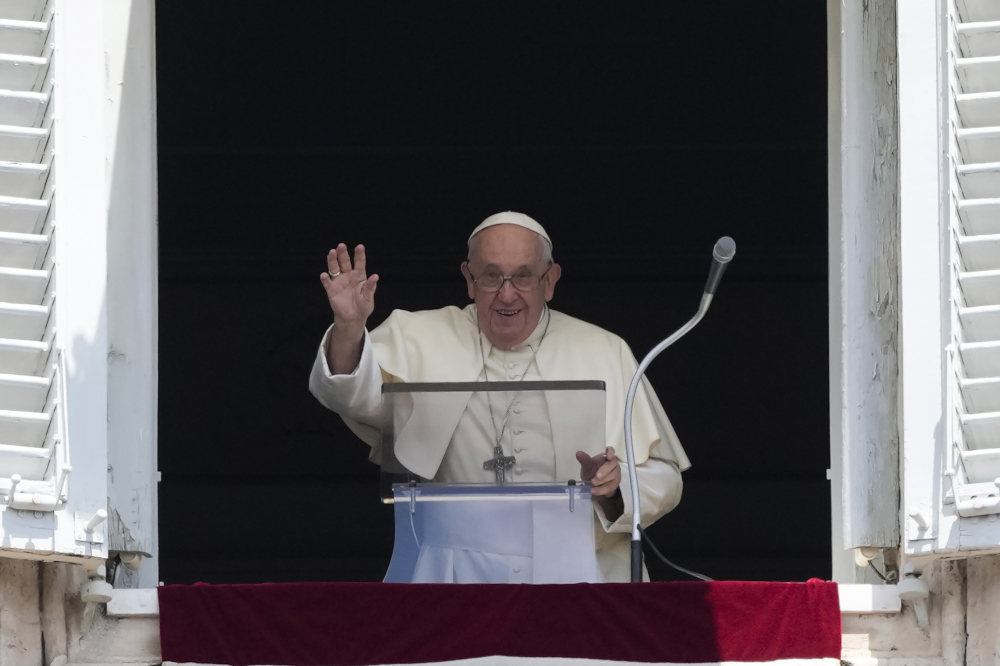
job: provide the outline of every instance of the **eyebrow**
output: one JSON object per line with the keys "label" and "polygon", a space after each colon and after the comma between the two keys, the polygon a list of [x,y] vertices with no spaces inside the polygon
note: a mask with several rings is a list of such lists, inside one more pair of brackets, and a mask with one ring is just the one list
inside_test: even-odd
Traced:
{"label": "eyebrow", "polygon": [[[484,269],[484,271],[488,271],[492,270],[502,274],[502,272],[498,266],[494,264],[488,264]],[[528,265],[522,265],[516,269],[513,274],[516,274],[522,271],[526,270],[530,272],[534,269]]]}

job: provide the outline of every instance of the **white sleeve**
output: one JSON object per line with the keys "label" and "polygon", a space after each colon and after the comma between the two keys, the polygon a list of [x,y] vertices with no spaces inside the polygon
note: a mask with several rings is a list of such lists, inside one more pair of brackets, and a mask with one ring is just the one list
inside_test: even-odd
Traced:
{"label": "white sleeve", "polygon": [[[655,457],[659,446],[650,451],[650,457],[636,468],[640,489],[640,522],[643,527],[647,527],[677,506],[682,496],[683,483],[679,469],[673,461]],[[612,504],[613,500],[600,499],[594,502],[596,512],[606,532],[631,532],[632,510],[631,489],[627,463],[620,463],[622,478],[619,488],[621,493],[621,503],[618,507]]]}
{"label": "white sleeve", "polygon": [[381,408],[381,394],[382,378],[381,371],[372,351],[368,330],[364,333],[362,353],[358,367],[350,374],[335,375],[331,373],[327,360],[327,346],[332,326],[327,331],[320,344],[310,377],[309,386],[311,392],[321,404],[345,418],[350,426],[352,421],[378,428]]}

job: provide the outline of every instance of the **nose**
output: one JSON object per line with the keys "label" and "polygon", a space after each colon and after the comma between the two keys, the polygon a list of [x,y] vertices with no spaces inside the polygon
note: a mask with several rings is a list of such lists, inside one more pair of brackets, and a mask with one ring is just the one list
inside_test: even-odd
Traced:
{"label": "nose", "polygon": [[513,302],[518,296],[518,292],[513,286],[510,280],[505,280],[498,293],[499,298],[504,302],[507,303]]}

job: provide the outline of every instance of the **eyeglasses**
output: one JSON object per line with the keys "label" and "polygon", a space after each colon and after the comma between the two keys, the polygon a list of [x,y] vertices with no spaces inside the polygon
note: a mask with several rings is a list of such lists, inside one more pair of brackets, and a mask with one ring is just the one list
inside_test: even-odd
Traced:
{"label": "eyeglasses", "polygon": [[473,278],[473,282],[483,291],[489,293],[497,292],[502,288],[504,283],[509,281],[515,290],[523,292],[528,292],[533,290],[539,286],[541,281],[550,270],[548,268],[545,272],[537,276],[530,273],[521,273],[511,276],[505,276],[495,272],[485,273],[477,278]]}

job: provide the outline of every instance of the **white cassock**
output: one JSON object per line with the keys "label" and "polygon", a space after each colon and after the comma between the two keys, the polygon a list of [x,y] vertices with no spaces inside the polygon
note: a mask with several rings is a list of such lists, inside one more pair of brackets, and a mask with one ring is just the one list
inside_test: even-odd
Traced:
{"label": "white cassock", "polygon": [[[397,310],[364,338],[361,362],[351,375],[332,375],[326,361],[327,332],[320,345],[310,379],[310,390],[323,405],[341,415],[352,431],[372,447],[370,460],[380,463],[381,385],[385,382],[467,382],[484,380],[483,353],[487,353],[485,374],[490,381],[599,380],[606,384],[605,442],[624,461],[624,402],[637,363],[625,341],[608,331],[553,310],[546,332],[546,314],[527,341],[509,350],[493,348],[483,336],[481,347],[475,304],[462,309],[452,306],[436,310],[413,312]],[[514,482],[551,482],[579,478],[580,467],[575,458],[576,442],[566,440],[552,423],[573,416],[552,413],[553,418],[538,417],[556,408],[545,404],[544,392],[527,392],[518,397],[501,393],[493,394],[494,423],[501,424],[506,407],[514,400],[502,442],[506,455],[515,455]],[[691,466],[660,403],[645,378],[634,402],[633,437],[640,486],[641,524],[649,525],[678,505],[682,489],[681,472]],[[428,451],[416,473],[440,483],[493,482],[494,474],[483,469],[483,461],[491,457],[495,436],[490,429],[485,393],[474,394],[448,442]],[[616,500],[595,498],[595,544],[597,561],[605,582],[627,582],[630,578],[631,494],[626,464],[622,462],[621,498]],[[519,576],[511,574],[503,580],[530,582],[531,554],[483,552],[462,548],[460,553],[440,549],[434,562],[423,564],[436,569],[435,575],[456,580],[484,578],[496,582],[489,572],[524,572]]]}

